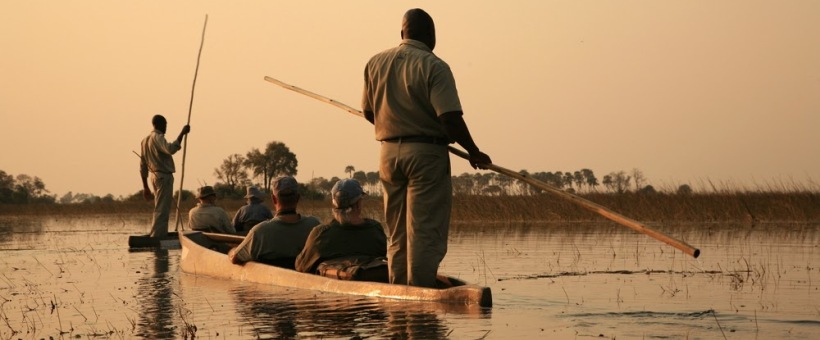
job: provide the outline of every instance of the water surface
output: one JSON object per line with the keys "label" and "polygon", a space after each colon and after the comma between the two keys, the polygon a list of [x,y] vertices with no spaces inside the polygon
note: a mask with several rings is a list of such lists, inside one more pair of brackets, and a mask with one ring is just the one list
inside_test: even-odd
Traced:
{"label": "water surface", "polygon": [[493,223],[454,225],[442,272],[493,288],[494,307],[487,309],[333,294],[193,276],[178,270],[180,250],[128,251],[127,236],[146,233],[149,216],[124,217],[105,215],[79,218],[54,216],[21,217],[0,216],[0,268],[0,338],[145,338],[150,339],[207,338],[253,339],[305,338],[346,339],[416,338],[489,339],[532,338],[570,339],[579,338],[767,339],[772,338],[815,338],[820,332],[820,276],[817,225],[783,223],[755,225],[690,225],[662,226],[663,230],[700,248],[703,254],[696,260],[644,235],[609,223],[556,224],[552,223],[511,224]]}

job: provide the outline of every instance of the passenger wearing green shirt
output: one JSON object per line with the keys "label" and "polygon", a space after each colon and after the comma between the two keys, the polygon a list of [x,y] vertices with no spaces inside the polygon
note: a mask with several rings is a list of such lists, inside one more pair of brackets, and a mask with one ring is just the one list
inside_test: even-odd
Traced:
{"label": "passenger wearing green shirt", "polygon": [[293,268],[295,259],[302,249],[308,236],[313,228],[321,223],[317,217],[300,215],[296,210],[300,198],[297,181],[292,176],[281,176],[274,179],[272,191],[272,201],[276,211],[274,218],[256,225],[250,230],[242,243],[229,251],[228,256],[232,263],[239,264],[251,261],[259,262],[286,268]]}
{"label": "passenger wearing green shirt", "polygon": [[384,269],[384,281],[386,281],[386,262],[387,245],[386,236],[383,226],[377,221],[362,217],[362,197],[364,193],[360,184],[355,179],[344,179],[337,182],[331,190],[333,209],[332,208],[333,220],[312,230],[302,251],[297,258],[295,266],[296,270],[301,272],[316,273],[319,266],[322,262],[342,259],[348,260],[351,264],[368,266],[383,259]]}

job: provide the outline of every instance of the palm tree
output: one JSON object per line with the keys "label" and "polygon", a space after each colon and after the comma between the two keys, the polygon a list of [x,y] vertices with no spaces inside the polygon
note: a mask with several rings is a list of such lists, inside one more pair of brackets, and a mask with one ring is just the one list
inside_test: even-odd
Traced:
{"label": "palm tree", "polygon": [[575,171],[573,174],[574,181],[576,185],[577,190],[580,192],[583,184],[585,184],[584,178],[581,172],[582,171]]}
{"label": "palm tree", "polygon": [[593,172],[593,171],[587,168],[585,168],[581,170],[581,172],[585,179],[587,187],[593,191],[595,191],[596,187],[598,186],[598,181]]}
{"label": "palm tree", "polygon": [[349,177],[349,178],[353,178],[353,174],[354,174],[356,170],[355,170],[354,166],[350,165],[349,165],[345,167],[345,173],[348,173]]}

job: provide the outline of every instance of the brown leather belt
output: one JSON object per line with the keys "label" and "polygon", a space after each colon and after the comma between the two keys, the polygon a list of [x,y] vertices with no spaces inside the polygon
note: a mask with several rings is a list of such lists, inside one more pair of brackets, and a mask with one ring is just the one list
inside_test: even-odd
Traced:
{"label": "brown leather belt", "polygon": [[446,138],[426,136],[407,136],[405,137],[397,137],[383,140],[383,142],[394,143],[424,143],[440,145],[449,145],[450,141]]}

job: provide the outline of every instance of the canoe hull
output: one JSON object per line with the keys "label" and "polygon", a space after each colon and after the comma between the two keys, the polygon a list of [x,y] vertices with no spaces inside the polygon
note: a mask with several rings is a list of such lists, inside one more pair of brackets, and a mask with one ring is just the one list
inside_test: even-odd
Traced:
{"label": "canoe hull", "polygon": [[[486,307],[492,307],[492,296],[490,288],[471,284],[466,284],[445,289],[426,288],[373,282],[347,281],[334,279],[254,262],[238,265],[232,264],[225,254],[208,248],[215,247],[225,247],[225,241],[236,244],[242,237],[220,235],[221,240],[217,241],[205,236],[214,234],[195,232],[186,232],[180,234],[179,238],[182,249],[180,267],[183,272],[211,277],[275,285],[279,286],[313,290],[334,293],[419,301],[429,301]],[[463,283],[458,279],[450,278],[452,282]]]}
{"label": "canoe hull", "polygon": [[176,232],[169,232],[167,237],[159,238],[152,237],[149,235],[131,235],[128,240],[129,248],[133,250],[136,249],[156,248],[163,249],[180,249],[180,235]]}

